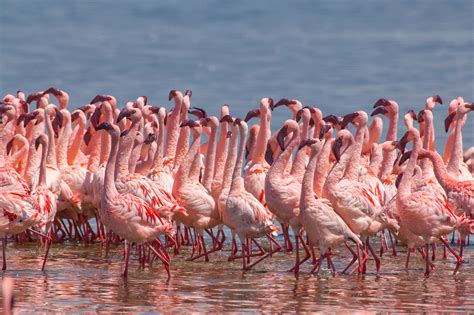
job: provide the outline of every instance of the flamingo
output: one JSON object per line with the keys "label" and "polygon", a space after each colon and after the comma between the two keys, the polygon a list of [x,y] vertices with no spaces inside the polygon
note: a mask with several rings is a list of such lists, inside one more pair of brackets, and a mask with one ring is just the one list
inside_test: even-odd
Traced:
{"label": "flamingo", "polygon": [[[319,271],[322,261],[326,258],[333,274],[336,275],[336,270],[330,256],[332,255],[331,248],[335,248],[346,241],[351,240],[360,247],[363,243],[358,236],[351,230],[340,216],[334,211],[329,200],[321,198],[321,196],[315,193],[313,189],[314,183],[314,176],[322,143],[314,138],[301,143],[299,147],[300,150],[307,145],[311,145],[311,153],[310,160],[305,172],[302,185],[300,203],[299,220],[304,228],[308,237],[310,244],[319,247],[321,256],[311,272]],[[326,142],[332,143],[329,138]]]}
{"label": "flamingo", "polygon": [[111,153],[106,166],[104,185],[103,192],[101,198],[101,206],[99,209],[102,223],[116,234],[125,239],[125,265],[123,276],[127,278],[130,249],[130,243],[146,244],[164,264],[169,279],[171,275],[169,270],[170,262],[168,257],[161,247],[157,249],[148,243],[155,240],[164,234],[170,237],[174,237],[174,230],[171,223],[162,219],[156,211],[145,201],[132,194],[126,193],[119,193],[115,183],[115,168],[119,145],[120,130],[116,125],[105,122],[98,126],[97,130],[106,130],[111,137]]}
{"label": "flamingo", "polygon": [[[431,267],[430,263],[429,246],[433,241],[433,237],[438,238],[449,248],[450,248],[443,236],[450,233],[454,230],[459,228],[463,229],[472,227],[472,223],[462,217],[458,217],[449,207],[446,202],[441,202],[439,198],[433,198],[432,194],[423,190],[412,192],[412,185],[411,181],[421,145],[419,132],[414,128],[408,130],[399,142],[399,147],[403,147],[409,141],[413,141],[413,149],[406,168],[403,174],[399,185],[396,202],[401,221],[401,225],[406,225],[411,232],[422,237],[425,242],[425,257],[426,263],[425,276],[429,276]],[[453,251],[451,252],[457,257],[457,264],[454,273],[456,273],[462,262],[462,258]]]}
{"label": "flamingo", "polygon": [[[281,245],[275,240],[271,234],[278,232],[278,227],[272,223],[271,218],[262,203],[251,193],[246,190],[244,186],[244,180],[241,174],[245,144],[248,128],[246,122],[236,118],[234,124],[239,125],[240,141],[238,153],[232,177],[232,181],[227,199],[226,206],[223,213],[223,222],[238,235],[241,242],[243,267],[243,270],[249,270],[261,261],[277,252],[281,250]],[[276,245],[276,248],[271,248],[269,252],[251,264],[247,265],[247,261],[251,256],[251,243],[247,240],[262,237],[267,236],[270,242]]]}
{"label": "flamingo", "polygon": [[205,257],[205,262],[209,261],[209,253],[214,252],[222,247],[217,247],[209,251],[206,248],[202,232],[206,229],[212,228],[221,222],[219,214],[214,199],[206,188],[197,179],[196,175],[200,171],[196,165],[195,160],[199,153],[200,142],[202,129],[200,124],[192,120],[188,119],[181,123],[181,128],[190,127],[193,135],[193,142],[182,162],[175,177],[173,189],[173,193],[179,204],[185,208],[187,212],[186,215],[177,214],[176,219],[188,227],[193,227],[196,232],[195,246],[200,253],[201,247],[205,253],[194,256],[195,249],[193,252],[193,256],[189,259],[194,260],[201,257]]}

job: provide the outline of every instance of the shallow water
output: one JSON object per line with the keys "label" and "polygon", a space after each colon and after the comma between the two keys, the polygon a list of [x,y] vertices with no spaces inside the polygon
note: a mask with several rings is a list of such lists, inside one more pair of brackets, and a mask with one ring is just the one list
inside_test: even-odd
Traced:
{"label": "shallow water", "polygon": [[[367,275],[363,277],[355,275],[338,275],[334,279],[324,265],[319,276],[309,274],[312,265],[306,264],[298,276],[285,271],[291,268],[294,258],[293,254],[279,253],[251,271],[243,273],[241,269],[241,261],[227,262],[228,246],[225,251],[212,256],[209,263],[184,261],[190,253],[187,249],[172,259],[172,279],[166,283],[166,275],[161,265],[155,263],[151,268],[139,269],[136,259],[132,259],[128,279],[122,278],[122,247],[112,247],[108,260],[103,258],[104,254],[100,244],[84,245],[74,243],[54,244],[45,272],[38,271],[42,260],[42,252],[34,243],[10,244],[8,249],[8,269],[2,276],[15,278],[15,307],[19,312],[46,311],[111,312],[125,311],[148,312],[152,311],[177,312],[270,311],[274,312],[293,311],[408,311],[427,312],[438,311],[453,312],[457,311],[474,312],[474,301],[471,294],[473,285],[474,267],[472,256],[473,246],[467,249],[461,271],[455,276],[451,275],[455,265],[452,255],[446,260],[440,260],[443,250],[438,250],[437,268],[428,279],[424,279],[424,263],[418,254],[412,256],[410,270],[403,269],[407,251],[399,246],[397,257],[383,256],[381,273],[375,275],[373,261],[369,262]],[[333,259],[339,272],[351,260],[347,251],[337,252]]]}

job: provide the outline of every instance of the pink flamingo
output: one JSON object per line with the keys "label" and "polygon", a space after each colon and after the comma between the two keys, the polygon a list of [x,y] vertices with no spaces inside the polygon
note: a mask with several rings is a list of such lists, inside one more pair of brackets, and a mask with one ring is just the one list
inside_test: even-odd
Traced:
{"label": "pink flamingo", "polygon": [[228,142],[228,123],[222,124],[222,119],[228,115],[229,115],[229,105],[225,104],[221,107],[221,111],[220,122],[221,122],[219,134],[219,139],[217,145],[216,157],[215,159],[214,174],[211,186],[211,192],[217,203],[220,195],[223,178],[223,175],[226,163],[228,153],[227,148]]}
{"label": "pink flamingo", "polygon": [[[330,256],[332,255],[331,248],[335,248],[348,240],[352,240],[360,247],[362,242],[356,234],[354,234],[341,217],[336,213],[327,199],[323,199],[313,191],[315,169],[317,168],[318,154],[320,151],[322,143],[318,140],[310,139],[301,143],[299,149],[303,148],[307,145],[311,145],[311,155],[310,160],[304,175],[301,192],[299,219],[306,232],[311,246],[318,246],[320,249],[321,256],[311,272],[318,271],[325,257],[328,261],[328,264],[332,270],[333,276],[337,273]],[[347,244],[345,245],[353,252]],[[355,258],[358,257],[353,253]]]}
{"label": "pink flamingo", "polygon": [[186,209],[187,215],[176,214],[176,219],[188,227],[193,227],[196,232],[195,246],[199,254],[202,248],[204,253],[194,256],[195,249],[190,260],[194,260],[201,257],[205,257],[205,261],[209,261],[208,254],[221,248],[216,247],[209,251],[206,248],[203,236],[203,230],[212,228],[221,222],[219,214],[214,199],[209,192],[197,179],[199,168],[194,162],[199,153],[201,134],[202,130],[200,124],[191,120],[187,120],[181,123],[181,127],[190,127],[193,134],[193,142],[182,162],[175,177],[173,193],[180,205]]}
{"label": "pink flamingo", "polygon": [[[300,142],[300,129],[298,123],[294,120],[287,120],[280,129],[278,136],[278,141],[282,151],[270,168],[265,179],[265,194],[267,198],[267,205],[269,210],[274,214],[282,226],[291,226],[295,238],[296,250],[296,262],[293,270],[297,273],[299,269],[300,262],[299,257],[299,242],[300,240],[306,252],[306,257],[301,263],[309,258],[309,253],[300,234],[301,226],[299,219],[301,188],[301,183],[297,177],[290,174],[285,174],[285,170],[295,148]],[[289,134],[293,134],[287,146],[285,147],[284,139]],[[306,113],[309,119],[309,111],[306,109]]]}
{"label": "pink flamingo", "polygon": [[130,243],[146,244],[162,262],[170,279],[170,262],[169,257],[161,247],[157,249],[148,243],[157,239],[159,236],[164,234],[170,237],[174,237],[174,231],[171,223],[163,220],[153,208],[144,200],[134,195],[126,193],[119,193],[115,184],[115,167],[117,158],[118,146],[120,131],[117,126],[105,122],[98,126],[98,130],[105,130],[111,135],[111,153],[106,168],[103,193],[101,197],[101,207],[99,209],[102,223],[116,234],[125,239],[125,266],[123,276],[128,276],[128,266],[130,251]]}
{"label": "pink flamingo", "polygon": [[[238,154],[232,177],[232,182],[223,215],[223,220],[225,224],[235,231],[239,237],[241,242],[243,266],[243,270],[248,270],[263,260],[281,249],[281,245],[274,239],[271,233],[278,232],[278,227],[272,223],[267,211],[258,199],[244,188],[244,180],[241,174],[245,144],[248,128],[247,124],[239,119],[235,119],[234,124],[239,125],[241,140],[239,146]],[[267,235],[270,242],[276,246],[276,248],[271,248],[269,252],[254,262],[247,265],[247,261],[252,255],[251,248],[252,244],[249,240]]]}
{"label": "pink flamingo", "polygon": [[[439,198],[434,198],[431,193],[424,191],[420,191],[412,192],[412,184],[411,180],[421,146],[419,132],[413,128],[408,130],[399,142],[399,146],[402,147],[409,141],[413,141],[413,149],[407,166],[400,182],[397,195],[397,207],[401,221],[401,225],[406,225],[411,232],[422,237],[425,242],[425,257],[426,263],[425,276],[429,276],[431,266],[429,252],[429,246],[432,242],[433,237],[438,238],[451,250],[447,242],[442,236],[450,233],[457,228],[469,227],[470,223],[469,221],[455,215],[445,202],[441,202]],[[461,257],[452,251],[457,259],[456,273],[462,261]]]}

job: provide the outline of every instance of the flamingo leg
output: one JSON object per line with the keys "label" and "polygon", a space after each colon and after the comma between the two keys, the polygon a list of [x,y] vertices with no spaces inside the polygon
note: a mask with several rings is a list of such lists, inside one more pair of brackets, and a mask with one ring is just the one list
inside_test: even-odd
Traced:
{"label": "flamingo leg", "polygon": [[124,277],[126,278],[128,275],[128,268],[130,252],[130,245],[125,239],[125,266],[123,274],[123,278]]}
{"label": "flamingo leg", "polygon": [[429,277],[430,273],[430,263],[429,248],[429,244],[426,244],[425,246],[426,254],[425,258],[426,264],[425,273],[425,277]]}
{"label": "flamingo leg", "polygon": [[440,237],[440,239],[447,248],[455,257],[457,261],[457,263],[453,274],[456,274],[460,267],[463,261],[462,257],[451,247],[447,241],[447,240],[442,237]]}
{"label": "flamingo leg", "polygon": [[45,267],[49,252],[50,248],[50,247],[52,240],[49,233],[47,235],[46,246],[46,250],[42,266],[41,271],[44,271]]}
{"label": "flamingo leg", "polygon": [[[299,271],[299,267],[311,257],[311,255],[307,246],[305,243],[304,239],[300,236],[302,235],[297,235],[296,237],[295,235],[296,255],[296,259],[295,266],[288,271],[291,272],[298,273]],[[299,256],[299,239],[301,242],[301,244],[306,254],[305,258],[302,258],[304,259],[300,261]]]}
{"label": "flamingo leg", "polygon": [[392,236],[392,234],[389,230],[389,236],[391,244],[392,250],[392,256],[396,257],[397,256],[396,247],[396,239],[395,242]]}
{"label": "flamingo leg", "polygon": [[[425,254],[423,250],[424,249],[418,248],[418,250],[420,253],[423,259],[427,259],[425,258]],[[436,270],[436,266],[431,262],[430,263],[431,270]]]}
{"label": "flamingo leg", "polygon": [[408,269],[410,256],[412,249],[410,248],[408,248],[407,252],[407,256],[405,265],[405,269],[409,270]]}
{"label": "flamingo leg", "polygon": [[346,243],[345,244],[345,245],[351,253],[353,256],[352,260],[351,261],[347,266],[342,272],[343,275],[355,262],[358,258],[358,256],[350,246]]}
{"label": "flamingo leg", "polygon": [[171,278],[170,269],[170,263],[166,258],[159,254],[159,253],[154,247],[149,244],[147,244],[148,248],[161,260],[164,266],[168,276],[167,280],[169,280]]}
{"label": "flamingo leg", "polygon": [[7,235],[5,234],[2,240],[2,244],[3,258],[3,265],[2,269],[3,271],[6,270],[7,267],[6,262],[6,253],[7,239]]}
{"label": "flamingo leg", "polygon": [[376,267],[376,272],[378,273],[380,270],[381,263],[379,258],[375,252],[369,241],[369,239],[367,239],[366,242],[367,247],[370,252],[372,255],[375,261]]}

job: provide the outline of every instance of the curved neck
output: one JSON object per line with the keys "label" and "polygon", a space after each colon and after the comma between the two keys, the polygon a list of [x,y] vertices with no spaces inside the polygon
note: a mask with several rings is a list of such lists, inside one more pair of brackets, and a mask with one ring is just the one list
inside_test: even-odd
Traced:
{"label": "curved neck", "polygon": [[226,163],[227,155],[227,150],[228,140],[227,136],[228,128],[228,124],[223,122],[220,126],[219,140],[217,145],[217,149],[215,161],[214,172],[214,180],[221,181]]}
{"label": "curved neck", "polygon": [[[102,203],[109,201],[114,199],[118,194],[115,184],[115,170],[117,158],[117,154],[119,145],[119,134],[114,132],[111,136],[111,151],[106,165],[104,183],[104,190],[102,196]],[[103,204],[101,209],[106,209]]]}
{"label": "curved neck", "polygon": [[323,189],[327,194],[331,195],[335,191],[335,187],[342,178],[344,173],[344,171],[352,156],[357,149],[354,141],[345,151],[341,158],[339,162],[336,163],[328,175],[325,183]]}
{"label": "curved neck", "polygon": [[66,122],[64,126],[60,137],[58,143],[58,150],[57,152],[58,154],[57,158],[58,164],[59,169],[63,169],[67,167],[68,165],[68,151],[69,141],[71,137],[72,133],[72,128],[70,123]]}
{"label": "curved neck", "polygon": [[448,134],[443,153],[443,160],[445,163],[446,164],[448,163],[452,154],[453,150],[455,135],[455,129],[451,129],[449,133]]}
{"label": "curved neck", "polygon": [[[295,158],[293,162],[292,167],[290,174],[295,176],[298,178],[302,178],[305,171],[307,155],[307,151],[306,149],[302,149],[297,151]],[[299,142],[303,141],[308,138],[309,120],[311,118],[306,119],[303,115],[303,122],[301,130],[300,139],[301,140],[296,142]]]}
{"label": "curved neck", "polygon": [[47,150],[49,145],[49,143],[48,141],[48,145],[42,145],[41,162],[40,161],[39,174],[39,186],[41,186],[46,187],[47,183],[46,172]]}
{"label": "curved neck", "polygon": [[145,174],[147,173],[151,166],[154,160],[154,156],[156,151],[156,146],[157,146],[155,142],[151,142],[153,143],[147,144],[148,148],[146,148],[147,152],[147,156],[145,161],[143,161],[136,166],[135,171],[136,173]]}
{"label": "curved neck", "polygon": [[151,169],[154,169],[161,166],[162,165],[163,155],[164,134],[164,123],[160,118],[159,123],[159,129],[158,133],[157,146],[156,150],[151,167]]}
{"label": "curved neck", "polygon": [[174,157],[176,152],[176,148],[180,131],[179,122],[182,103],[182,99],[179,97],[175,97],[175,106],[171,114],[167,117],[166,132],[166,148],[165,157]]}
{"label": "curved neck", "polygon": [[26,138],[22,136],[16,136],[16,137],[21,143],[21,147],[14,154],[11,158],[12,163],[10,164],[12,165],[16,168],[17,172],[22,176],[23,176],[28,155],[28,152],[29,144]]}
{"label": "curved neck", "polygon": [[129,171],[129,164],[130,158],[133,148],[134,142],[139,126],[138,122],[133,121],[131,125],[127,134],[121,138],[120,148],[117,159],[117,167],[115,170],[115,177],[118,179],[122,177],[127,175]]}
{"label": "curved neck", "polygon": [[419,152],[421,146],[419,137],[416,137],[413,142],[413,149],[409,160],[404,172],[403,173],[401,181],[398,187],[397,194],[398,198],[403,199],[408,197],[411,193],[411,186],[412,178],[416,164]]}
{"label": "curved neck", "polygon": [[[100,156],[102,152],[100,152],[104,150],[103,146],[101,149],[101,145],[103,138],[104,138],[102,134],[106,135],[105,136],[105,137],[110,138],[108,134],[107,134],[105,130],[99,130],[91,140],[90,143],[93,149],[91,151],[89,156],[87,170],[91,172],[95,172],[99,166],[100,160]],[[109,143],[110,143],[110,139],[107,139]]]}
{"label": "curved neck", "polygon": [[354,145],[351,146],[351,158],[345,170],[344,178],[350,180],[355,180],[358,178],[361,154],[365,131],[366,130],[365,126],[361,126],[357,128]]}
{"label": "curved neck", "polygon": [[31,178],[38,168],[40,163],[41,156],[39,152],[35,148],[35,139],[44,133],[44,121],[42,121],[34,126],[32,130],[32,139],[29,147],[27,165],[25,171],[25,176],[28,183]]}
{"label": "curved neck", "polygon": [[129,173],[132,174],[136,171],[135,170],[137,164],[140,157],[141,152],[143,144],[143,140],[142,140],[138,142],[135,142],[130,156],[129,163]]}
{"label": "curved neck", "polygon": [[226,192],[229,190],[232,182],[232,174],[234,170],[237,156],[238,134],[237,132],[233,132],[231,136],[230,143],[230,147],[229,152],[227,158],[225,162],[225,167],[223,175],[221,190],[221,191]]}
{"label": "curved neck", "polygon": [[240,130],[240,138],[239,147],[238,151],[237,158],[233,172],[232,178],[232,182],[230,190],[232,191],[233,190],[238,189],[243,187],[243,181],[241,171],[242,171],[243,159],[245,147],[245,141],[247,134],[247,133],[245,129],[241,127]]}
{"label": "curved neck", "polygon": [[209,192],[211,189],[212,180],[214,176],[214,172],[216,152],[216,142],[217,128],[213,128],[212,127],[211,132],[209,139],[209,143],[207,151],[204,174],[202,184]]}
{"label": "curved neck", "polygon": [[54,135],[54,131],[52,125],[50,117],[50,116],[47,109],[43,112],[45,113],[46,131],[48,139],[48,148],[47,161],[46,159],[47,164],[57,167],[56,151]]}
{"label": "curved neck", "polygon": [[[78,127],[77,126],[77,131],[69,149],[67,155],[67,161],[69,165],[75,164],[74,163],[78,155],[82,142],[84,134],[85,128],[85,121],[81,118],[79,118]],[[97,149],[93,147],[93,150]]]}
{"label": "curved neck", "polygon": [[464,115],[457,115],[456,128],[455,126],[454,142],[452,147],[453,149],[449,161],[447,165],[447,172],[451,175],[457,178],[458,175],[460,162],[462,161],[463,150],[462,133],[463,122],[462,121]]}
{"label": "curved neck", "polygon": [[[423,148],[427,150],[429,150],[431,138],[432,119],[427,119],[425,120],[424,131],[425,131],[423,141]],[[429,159],[425,158],[421,160],[420,165],[424,178],[430,174],[431,168]]]}
{"label": "curved neck", "polygon": [[190,130],[189,128],[181,128],[177,144],[176,151],[174,154],[175,157],[174,162],[174,170],[178,169],[186,154],[187,150],[189,146]]}
{"label": "curved neck", "polygon": [[[293,131],[293,134],[286,148],[279,155],[270,168],[267,175],[272,177],[275,176],[279,177],[283,176],[285,170],[291,157],[295,147],[299,142],[299,131]],[[301,149],[297,154],[301,152],[306,155],[305,149]]]}
{"label": "curved neck", "polygon": [[313,190],[318,196],[322,196],[322,192],[325,181],[327,177],[327,173],[329,169],[330,165],[329,161],[331,148],[332,144],[332,139],[330,138],[325,141],[317,161],[317,167],[314,173],[313,186]]}
{"label": "curved neck", "polygon": [[436,177],[436,178],[442,187],[447,191],[451,189],[452,182],[456,182],[456,179],[451,176],[448,172],[446,166],[445,166],[441,157],[436,151],[424,151],[423,156],[428,158],[433,163],[434,169],[434,173]]}
{"label": "curved neck", "polygon": [[319,197],[322,196],[313,190],[314,184],[315,171],[318,160],[317,151],[313,151],[311,155],[308,165],[304,174],[301,191],[301,200],[305,202],[312,201],[315,195]]}
{"label": "curved neck", "polygon": [[[390,151],[383,151],[383,159],[381,171],[381,179],[391,174],[393,170],[393,164],[396,158],[396,150]],[[398,115],[398,111],[390,116],[389,125],[385,141],[395,141],[397,138],[397,133]]]}
{"label": "curved neck", "polygon": [[261,164],[262,163],[266,163],[264,157],[266,149],[266,145],[269,137],[270,127],[270,123],[271,115],[269,112],[265,113],[262,112],[260,116],[261,124],[260,122],[260,127],[257,138],[255,150],[253,154],[253,162]]}
{"label": "curved neck", "polygon": [[379,172],[379,170],[383,160],[383,151],[381,145],[375,145],[375,147],[372,153],[370,163],[368,169],[371,173],[377,176]]}
{"label": "curved neck", "polygon": [[190,174],[196,155],[199,154],[200,143],[201,137],[201,133],[198,133],[194,136],[192,144],[179,167],[175,180],[181,184],[187,181],[190,176]]}

